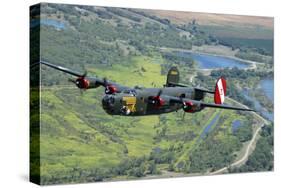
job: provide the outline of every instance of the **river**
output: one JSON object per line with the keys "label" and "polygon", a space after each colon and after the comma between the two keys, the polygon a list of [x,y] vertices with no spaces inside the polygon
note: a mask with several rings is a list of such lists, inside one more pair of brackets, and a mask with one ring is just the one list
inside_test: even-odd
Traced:
{"label": "river", "polygon": [[[252,93],[255,91],[252,89],[244,89],[242,92],[245,98],[253,102],[255,109],[261,113],[261,115],[272,122],[273,122],[274,118],[274,113],[269,111],[263,107],[262,106],[258,100],[255,97],[254,98]],[[268,99],[274,103],[274,80],[272,79],[264,79],[260,81],[259,86],[264,93]]]}
{"label": "river", "polygon": [[260,85],[262,89],[265,93],[268,98],[273,101],[274,99],[274,83],[273,79],[265,79],[261,81],[260,84]]}

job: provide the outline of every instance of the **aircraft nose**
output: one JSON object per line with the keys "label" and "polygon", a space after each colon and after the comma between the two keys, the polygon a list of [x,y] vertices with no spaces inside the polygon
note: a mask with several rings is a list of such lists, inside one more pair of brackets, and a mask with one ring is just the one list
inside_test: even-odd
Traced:
{"label": "aircraft nose", "polygon": [[113,96],[109,95],[105,95],[102,100],[102,103],[104,110],[109,111],[111,111],[113,109],[115,100]]}
{"label": "aircraft nose", "polygon": [[108,106],[109,104],[109,97],[106,95],[105,95],[102,100],[103,107],[104,106]]}

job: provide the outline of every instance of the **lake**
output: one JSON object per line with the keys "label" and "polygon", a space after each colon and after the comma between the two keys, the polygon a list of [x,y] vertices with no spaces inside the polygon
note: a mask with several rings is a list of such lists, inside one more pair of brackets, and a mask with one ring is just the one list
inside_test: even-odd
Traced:
{"label": "lake", "polygon": [[204,69],[226,68],[228,67],[229,68],[238,67],[236,68],[242,69],[246,68],[250,66],[251,65],[234,59],[221,56],[210,55],[204,54],[193,53],[187,52],[175,52],[178,56],[183,57],[190,57],[194,59],[197,63],[199,67],[199,68]]}
{"label": "lake", "polygon": [[62,22],[58,20],[52,19],[32,19],[30,22],[30,27],[32,28],[38,26],[41,22],[41,25],[56,27],[54,28],[61,30],[65,28],[65,24]]}
{"label": "lake", "polygon": [[[236,67],[240,69],[246,68],[250,66],[250,65],[237,60],[225,57],[219,56],[210,55],[194,53],[186,52],[178,52],[177,50],[176,54],[181,57],[190,57],[194,59],[198,64],[199,68],[204,69],[224,68],[228,67],[231,68]],[[255,106],[255,109],[259,111],[265,118],[271,121],[273,121],[274,118],[273,113],[269,112],[264,108],[262,107],[260,103],[256,98],[252,97],[251,93],[254,91],[250,90],[245,90],[241,92],[244,96],[244,97],[253,102]],[[268,99],[273,101],[274,99],[274,83],[273,79],[265,79],[259,82],[260,87],[264,92]],[[209,128],[213,125],[211,123],[211,125],[207,127],[205,131],[208,132]]]}

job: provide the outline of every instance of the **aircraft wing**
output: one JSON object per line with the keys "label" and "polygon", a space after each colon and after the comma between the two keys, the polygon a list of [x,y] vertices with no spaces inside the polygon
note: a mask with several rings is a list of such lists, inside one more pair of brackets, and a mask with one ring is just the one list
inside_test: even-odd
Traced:
{"label": "aircraft wing", "polygon": [[248,111],[255,111],[255,110],[247,108],[242,108],[229,105],[221,104],[207,103],[202,101],[192,100],[187,98],[171,97],[170,95],[170,102],[175,103],[179,103],[185,105],[185,103],[189,103],[195,106],[196,106],[197,109],[202,109],[207,107],[212,108],[217,108],[233,110]]}
{"label": "aircraft wing", "polygon": [[53,68],[66,73],[70,74],[74,76],[81,77],[83,76],[83,74],[76,72],[64,67],[56,65],[43,61],[40,62],[40,63]]}
{"label": "aircraft wing", "polygon": [[118,84],[108,80],[105,78],[101,79],[96,77],[88,77],[86,72],[83,74],[61,66],[55,65],[45,61],[40,61],[40,63],[57,70],[64,72],[73,76],[78,77],[74,80],[70,79],[68,80],[72,82],[80,89],[87,89],[96,88],[100,86],[106,87],[105,88],[105,93],[107,94],[111,94],[116,93],[124,91],[122,90],[130,89],[129,87]]}
{"label": "aircraft wing", "polygon": [[256,110],[246,108],[242,108],[228,105],[220,104],[214,104],[210,103],[200,102],[200,104],[202,107],[217,108],[227,109],[234,110],[249,111],[254,111]]}

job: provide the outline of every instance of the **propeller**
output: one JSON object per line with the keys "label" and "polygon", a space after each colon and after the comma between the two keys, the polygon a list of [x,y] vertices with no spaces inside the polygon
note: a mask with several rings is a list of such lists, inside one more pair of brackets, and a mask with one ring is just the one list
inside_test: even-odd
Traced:
{"label": "propeller", "polygon": [[105,88],[105,94],[113,94],[117,92],[117,88],[113,85],[108,83],[107,79],[104,77],[103,80],[103,84]]}
{"label": "propeller", "polygon": [[68,81],[73,83],[76,84],[76,80],[69,78]]}
{"label": "propeller", "polygon": [[104,76],[103,81],[104,86],[105,88],[108,84],[107,78],[105,77]]}
{"label": "propeller", "polygon": [[[183,105],[184,106],[185,106],[185,102],[183,101],[183,97],[181,96],[179,97]],[[183,111],[182,121],[183,121],[185,117],[185,113],[187,112]]]}
{"label": "propeller", "polygon": [[184,110],[183,113],[182,120],[184,120],[186,112]]}
{"label": "propeller", "polygon": [[160,96],[162,93],[163,92],[162,89],[160,89],[157,95],[157,97],[161,97]]}
{"label": "propeller", "polygon": [[80,89],[81,95],[84,89],[85,91],[90,85],[90,81],[86,79],[87,73],[87,71],[85,71],[85,73],[77,78],[78,79],[68,79],[68,81],[73,83]]}
{"label": "propeller", "polygon": [[150,103],[156,108],[159,108],[164,105],[165,101],[161,98],[162,90],[163,89],[160,89],[156,96],[152,96],[151,99]]}

